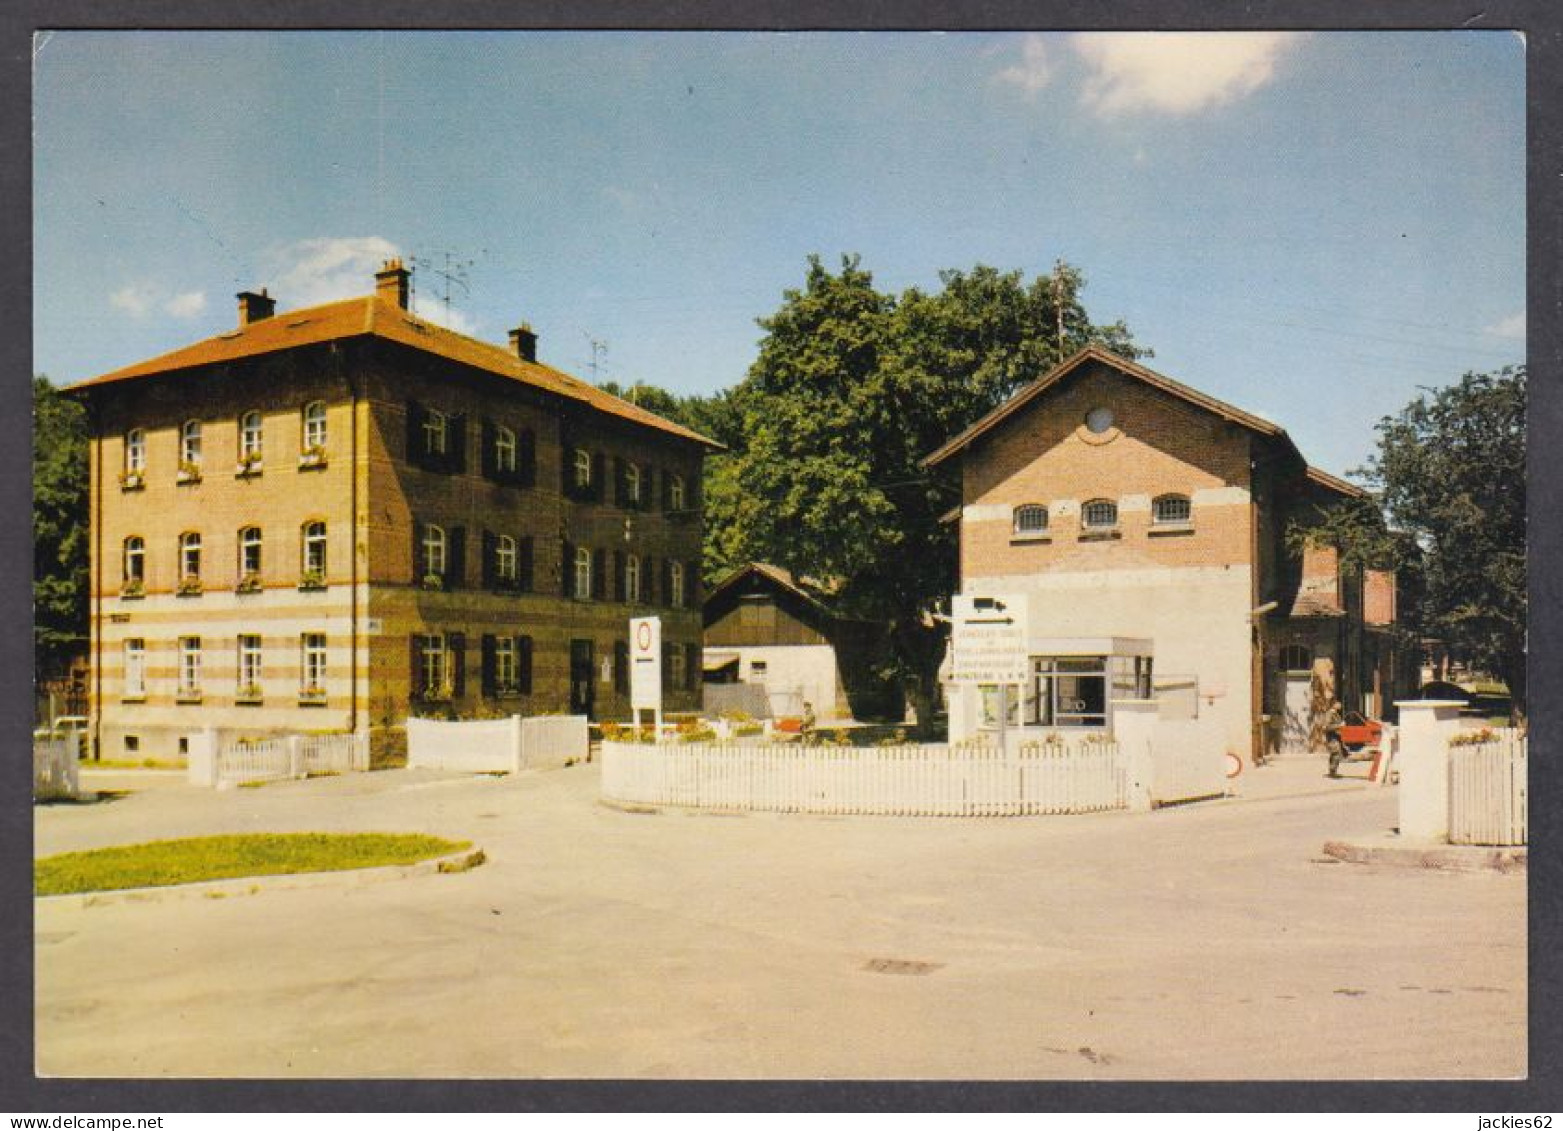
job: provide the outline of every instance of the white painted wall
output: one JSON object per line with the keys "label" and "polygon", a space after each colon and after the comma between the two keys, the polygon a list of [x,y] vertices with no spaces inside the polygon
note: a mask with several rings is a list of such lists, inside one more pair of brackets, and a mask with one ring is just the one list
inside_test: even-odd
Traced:
{"label": "white painted wall", "polygon": [[812,704],[817,718],[823,720],[844,717],[850,712],[846,703],[837,704],[838,671],[834,649],[828,645],[786,645],[782,646],[724,646],[712,650],[738,655],[740,659],[739,680],[753,683],[752,666],[756,660],[767,665],[765,684],[774,716],[801,715],[803,701]]}

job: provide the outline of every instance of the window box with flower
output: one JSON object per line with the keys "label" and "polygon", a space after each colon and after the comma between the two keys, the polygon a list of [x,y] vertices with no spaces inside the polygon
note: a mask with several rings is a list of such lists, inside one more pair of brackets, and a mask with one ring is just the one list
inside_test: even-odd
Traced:
{"label": "window box with flower", "polygon": [[251,594],[261,592],[263,587],[260,576],[255,573],[246,573],[238,581],[234,591],[239,594]]}
{"label": "window box with flower", "polygon": [[235,702],[239,704],[260,704],[263,700],[263,690],[260,685],[254,683],[239,686],[235,693]]}
{"label": "window box with flower", "polygon": [[144,597],[146,593],[144,581],[139,578],[133,578],[123,581],[120,593],[121,599],[138,599]]}
{"label": "window box with flower", "polygon": [[306,569],[301,576],[298,586],[299,590],[324,590],[327,586],[326,579],[322,570]]}
{"label": "window box with flower", "polygon": [[181,461],[178,467],[176,481],[181,484],[201,482],[201,464],[188,461]]}
{"label": "window box with flower", "polygon": [[299,456],[298,465],[299,470],[321,469],[327,466],[327,455],[323,445],[311,445],[303,450]]}
{"label": "window box with flower", "polygon": [[203,592],[202,581],[197,577],[186,577],[181,579],[176,590],[176,595],[180,597],[187,597],[200,596]]}
{"label": "window box with flower", "polygon": [[120,471],[118,478],[122,490],[127,492],[144,489],[145,483],[145,472],[140,469]]}
{"label": "window box with flower", "polygon": [[305,687],[299,689],[298,702],[302,705],[324,705],[327,698],[326,688],[322,687]]}
{"label": "window box with flower", "polygon": [[431,572],[424,575],[419,583],[422,589],[433,591],[442,591],[445,587],[445,583],[443,575]]}
{"label": "window box with flower", "polygon": [[263,474],[263,460],[262,453],[255,451],[241,454],[235,469],[235,477],[240,478],[246,478]]}

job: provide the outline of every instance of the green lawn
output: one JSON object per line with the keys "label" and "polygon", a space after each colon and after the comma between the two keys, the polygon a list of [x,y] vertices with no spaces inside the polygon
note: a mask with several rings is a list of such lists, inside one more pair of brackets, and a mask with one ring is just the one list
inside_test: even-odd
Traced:
{"label": "green lawn", "polygon": [[294,833],[229,835],[156,841],[52,856],[35,861],[35,894],[39,896],[153,886],[165,886],[219,879],[356,869],[417,862],[463,850],[471,843],[415,834],[350,834]]}

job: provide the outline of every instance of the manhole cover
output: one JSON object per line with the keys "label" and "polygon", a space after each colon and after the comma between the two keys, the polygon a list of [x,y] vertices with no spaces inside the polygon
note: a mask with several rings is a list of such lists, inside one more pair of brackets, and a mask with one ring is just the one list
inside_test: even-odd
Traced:
{"label": "manhole cover", "polygon": [[942,963],[884,958],[872,958],[863,966],[866,971],[878,973],[914,976],[926,975],[942,967]]}

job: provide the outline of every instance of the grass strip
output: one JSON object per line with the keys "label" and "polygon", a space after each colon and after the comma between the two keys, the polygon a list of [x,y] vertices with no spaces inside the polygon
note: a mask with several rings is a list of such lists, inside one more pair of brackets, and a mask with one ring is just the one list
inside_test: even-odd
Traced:
{"label": "grass strip", "polygon": [[289,833],[281,834],[242,834],[164,840],[60,854],[35,861],[35,894],[39,896],[184,884],[221,879],[359,869],[390,865],[404,865],[454,853],[471,846],[469,841],[455,841],[419,834],[351,833]]}

